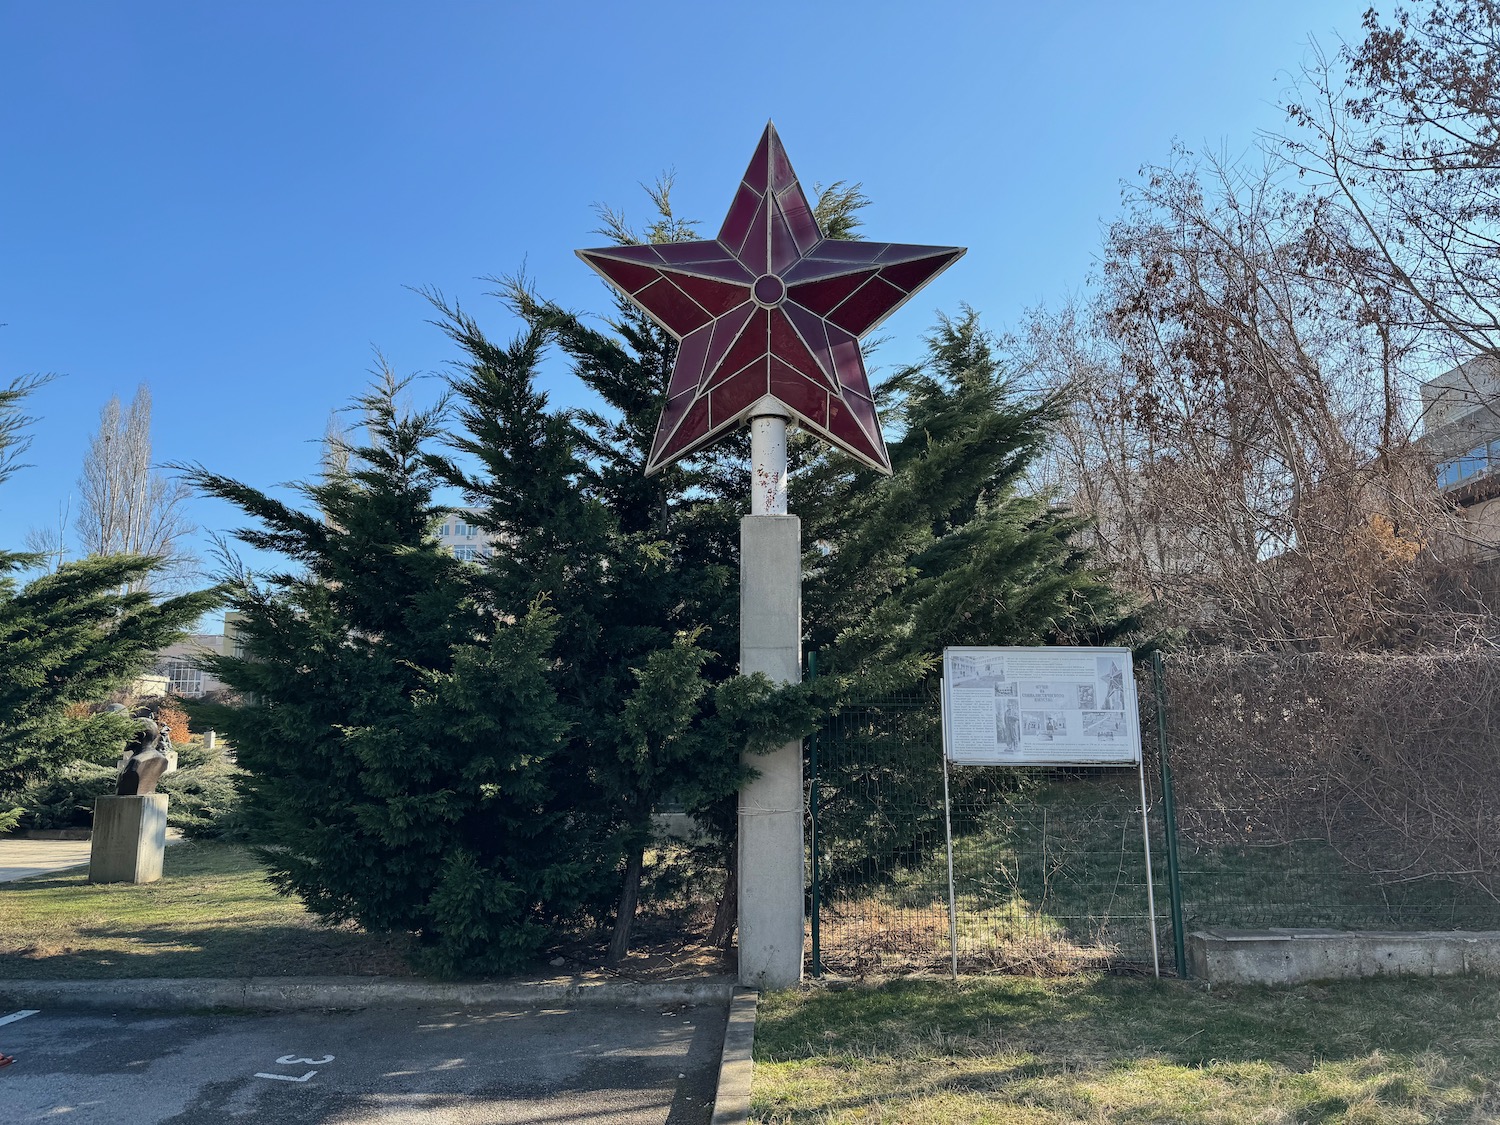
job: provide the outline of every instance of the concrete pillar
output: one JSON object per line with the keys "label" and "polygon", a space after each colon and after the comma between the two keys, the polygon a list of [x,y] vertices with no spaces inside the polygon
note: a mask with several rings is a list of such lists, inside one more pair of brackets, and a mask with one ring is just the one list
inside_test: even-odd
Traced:
{"label": "concrete pillar", "polygon": [[[801,980],[804,937],[804,876],[802,747],[798,740],[761,755],[745,752],[745,762],[760,774],[742,788],[739,804],[739,881],[738,885],[739,981],[745,986],[759,989],[790,987]],[[787,515],[753,515],[741,519],[741,673],[761,672],[779,683],[801,682],[801,586],[800,519]]]}
{"label": "concrete pillar", "polygon": [[106,796],[97,798],[94,812],[88,880],[92,883],[128,882],[147,883],[159,880],[162,875],[168,803],[165,793],[134,796]]}

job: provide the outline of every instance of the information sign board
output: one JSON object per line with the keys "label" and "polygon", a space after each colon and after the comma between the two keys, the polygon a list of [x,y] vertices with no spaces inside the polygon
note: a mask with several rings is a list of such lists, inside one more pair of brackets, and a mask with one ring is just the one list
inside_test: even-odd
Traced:
{"label": "information sign board", "polygon": [[1120,648],[1026,647],[949,647],[944,650],[942,713],[945,757],[956,765],[1136,765],[1141,759],[1139,720],[1130,650]]}

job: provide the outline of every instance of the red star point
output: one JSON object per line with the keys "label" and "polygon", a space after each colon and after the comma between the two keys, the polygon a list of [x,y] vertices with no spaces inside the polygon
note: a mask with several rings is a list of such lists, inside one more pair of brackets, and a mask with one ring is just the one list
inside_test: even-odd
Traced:
{"label": "red star point", "polygon": [[784,406],[797,423],[874,469],[889,474],[890,466],[858,342],[965,252],[965,248],[826,239],[772,125],[768,124],[716,239],[578,250],[577,254],[681,343],[646,469],[648,475],[701,448],[745,419],[757,402],[768,396]]}

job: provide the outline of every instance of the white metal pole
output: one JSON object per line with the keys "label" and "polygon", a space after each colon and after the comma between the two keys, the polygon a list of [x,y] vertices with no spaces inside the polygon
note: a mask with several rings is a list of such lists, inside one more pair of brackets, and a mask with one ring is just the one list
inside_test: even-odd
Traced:
{"label": "white metal pole", "polygon": [[956,982],[958,977],[958,964],[956,918],[956,903],[954,877],[953,848],[951,825],[951,809],[949,789],[949,769],[946,748],[942,751],[943,769],[943,780],[948,881],[949,919],[952,977]]}
{"label": "white metal pole", "polygon": [[1146,874],[1146,880],[1153,960],[1154,976],[1160,977],[1160,962],[1158,944],[1157,924],[1154,901],[1154,889],[1149,831],[1149,822],[1147,810],[1147,796],[1144,769],[1144,754],[1138,759],[1140,785],[1141,807]]}
{"label": "white metal pole", "polygon": [[751,516],[788,515],[787,500],[788,467],[787,440],[788,416],[778,404],[772,403],[765,406],[765,413],[753,413],[750,420],[752,467],[751,498]]}

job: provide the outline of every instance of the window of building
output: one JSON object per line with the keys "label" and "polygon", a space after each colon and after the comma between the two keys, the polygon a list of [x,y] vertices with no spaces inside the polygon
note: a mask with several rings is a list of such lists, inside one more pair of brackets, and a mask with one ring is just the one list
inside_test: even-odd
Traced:
{"label": "window of building", "polygon": [[1440,463],[1437,467],[1438,486],[1442,489],[1449,489],[1487,474],[1493,468],[1500,469],[1500,442],[1479,446],[1454,459]]}
{"label": "window of building", "polygon": [[461,561],[473,561],[477,558],[478,550],[474,545],[457,545],[453,547],[453,554],[455,558]]}
{"label": "window of building", "polygon": [[172,694],[180,696],[197,696],[203,694],[203,670],[190,660],[182,658],[171,658],[166,661],[161,673],[168,678],[168,691]]}
{"label": "window of building", "polygon": [[1473,479],[1484,474],[1488,467],[1488,451],[1486,446],[1481,446],[1467,452],[1461,457],[1457,459],[1457,465],[1460,482]]}

